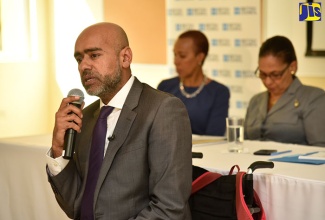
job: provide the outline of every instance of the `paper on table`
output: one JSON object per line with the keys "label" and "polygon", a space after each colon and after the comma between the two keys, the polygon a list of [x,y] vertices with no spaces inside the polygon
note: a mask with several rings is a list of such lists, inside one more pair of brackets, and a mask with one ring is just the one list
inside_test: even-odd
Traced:
{"label": "paper on table", "polygon": [[192,135],[192,144],[193,146],[197,146],[201,145],[210,144],[218,142],[223,142],[227,139],[225,137],[221,136],[217,136],[201,135]]}
{"label": "paper on table", "polygon": [[321,151],[317,152],[313,153],[315,154],[301,155],[300,154],[299,159],[317,160],[320,160],[325,161],[325,151]]}

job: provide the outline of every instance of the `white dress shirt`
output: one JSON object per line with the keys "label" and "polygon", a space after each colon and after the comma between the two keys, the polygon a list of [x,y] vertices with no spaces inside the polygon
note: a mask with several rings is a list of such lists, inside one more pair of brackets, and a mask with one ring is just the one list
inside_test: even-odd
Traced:
{"label": "white dress shirt", "polygon": [[[120,91],[116,94],[108,104],[108,106],[110,106],[114,107],[114,109],[112,113],[108,116],[107,121],[107,130],[105,142],[104,155],[105,157],[106,152],[109,142],[109,137],[112,137],[116,125],[127,96],[133,84],[134,80],[134,76],[131,76],[127,83],[122,87]],[[56,158],[51,157],[51,149],[47,152],[46,156],[46,160],[50,173],[54,176],[61,172],[65,167],[68,164],[69,160],[65,159],[61,156]],[[104,104],[100,99],[100,107],[104,106]]]}

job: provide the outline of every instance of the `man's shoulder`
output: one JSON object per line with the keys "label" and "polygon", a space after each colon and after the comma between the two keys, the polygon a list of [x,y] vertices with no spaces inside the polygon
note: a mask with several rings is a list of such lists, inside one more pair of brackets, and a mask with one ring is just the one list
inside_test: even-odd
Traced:
{"label": "man's shoulder", "polygon": [[140,104],[144,104],[148,106],[157,105],[162,102],[166,99],[174,99],[171,97],[176,97],[171,94],[164,92],[154,88],[151,86],[136,79],[133,84],[126,100],[125,105],[126,105],[131,109],[132,109]]}
{"label": "man's shoulder", "polygon": [[175,96],[169,93],[156,89],[145,83],[141,83],[143,84],[143,95],[148,96],[152,96],[158,98],[158,99],[162,99],[170,97],[175,97]]}

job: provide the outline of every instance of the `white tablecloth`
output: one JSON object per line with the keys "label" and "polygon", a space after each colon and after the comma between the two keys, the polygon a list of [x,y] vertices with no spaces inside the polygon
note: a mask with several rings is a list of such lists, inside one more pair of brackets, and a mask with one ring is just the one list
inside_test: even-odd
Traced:
{"label": "white tablecloth", "polygon": [[[46,176],[45,167],[45,154],[51,144],[51,135],[41,135],[37,136],[0,139],[0,220],[63,220],[68,219],[57,203]],[[315,220],[325,220],[325,165],[309,165],[278,162],[274,162],[276,166],[272,169],[259,169],[254,172],[254,188],[258,193],[266,213],[269,220],[288,220],[286,219],[304,220],[308,219]],[[223,142],[208,144],[203,140],[196,142],[200,144],[193,147],[193,151],[199,152],[203,152],[203,159],[193,159],[193,164],[215,171],[226,173],[233,165],[238,164],[244,172],[253,161],[268,160],[271,156],[256,156],[251,153],[262,148],[268,148],[281,150],[288,149],[294,150],[286,155],[311,152],[314,151],[325,150],[325,148],[282,144],[271,142],[265,142],[245,141],[244,146],[247,152],[241,154],[227,153],[227,144]],[[216,142],[223,139],[216,138]],[[279,157],[284,155],[273,156]]]}
{"label": "white tablecloth", "polygon": [[51,135],[42,135],[38,136],[0,139],[0,220],[62,220],[69,219],[61,209],[56,201],[50,185],[47,180],[45,165],[45,154],[51,145]]}
{"label": "white tablecloth", "polygon": [[[265,210],[266,214],[268,220],[304,220],[308,219],[315,220],[325,220],[325,164],[321,165],[315,165],[299,164],[283,162],[274,162],[275,165],[273,169],[257,169],[254,173],[254,187],[258,194]],[[240,154],[232,153],[227,153],[227,142],[222,142],[207,144],[200,144],[193,147],[193,152],[203,152],[203,159],[193,159],[193,164],[199,166],[206,168],[212,171],[217,171],[226,174],[235,163],[240,166],[242,171],[246,171],[250,164],[256,161],[266,161],[272,158],[298,154],[302,154],[315,151],[324,151],[325,149],[320,147],[303,146],[271,142],[245,141],[244,144],[245,152]],[[280,151],[287,150],[293,150],[289,153],[275,156],[257,156],[252,153],[259,149],[276,149]]]}

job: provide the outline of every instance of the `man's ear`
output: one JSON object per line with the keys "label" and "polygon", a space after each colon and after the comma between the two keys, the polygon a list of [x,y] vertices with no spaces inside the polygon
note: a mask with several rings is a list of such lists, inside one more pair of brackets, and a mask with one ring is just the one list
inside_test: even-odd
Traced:
{"label": "man's ear", "polygon": [[121,63],[124,68],[126,68],[130,67],[132,60],[132,52],[131,48],[127,46],[128,47],[126,47],[122,49],[120,55],[121,53]]}

